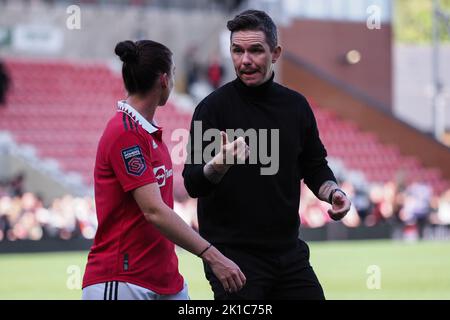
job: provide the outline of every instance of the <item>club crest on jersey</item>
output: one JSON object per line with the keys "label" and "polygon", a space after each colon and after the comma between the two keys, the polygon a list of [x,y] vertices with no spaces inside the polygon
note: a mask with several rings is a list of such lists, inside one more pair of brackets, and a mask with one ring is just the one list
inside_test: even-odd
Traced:
{"label": "club crest on jersey", "polygon": [[124,161],[127,173],[136,176],[141,176],[146,169],[147,167],[141,150],[139,146],[137,145],[132,147],[122,150],[122,157]]}

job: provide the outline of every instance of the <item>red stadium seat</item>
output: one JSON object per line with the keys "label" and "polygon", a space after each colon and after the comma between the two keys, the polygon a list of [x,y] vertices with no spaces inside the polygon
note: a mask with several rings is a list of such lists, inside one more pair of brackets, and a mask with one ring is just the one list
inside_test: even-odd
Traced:
{"label": "red stadium seat", "polygon": [[[30,144],[36,148],[39,155],[56,159],[64,170],[79,172],[86,183],[92,184],[93,180],[92,174],[97,143],[108,119],[114,114],[116,102],[125,96],[120,77],[101,64],[78,64],[63,62],[30,62],[11,60],[6,61],[14,82],[7,108],[0,109],[0,130],[8,130],[18,142]],[[355,123],[343,120],[332,112],[312,103],[322,139],[330,156],[340,159],[348,168],[362,171],[370,182],[384,182],[395,179],[396,174],[402,169],[406,171],[408,179],[422,178],[431,184],[436,192],[441,192],[450,185],[436,168],[424,168],[416,158],[402,155],[395,146],[380,143],[374,134],[361,131]],[[159,110],[156,121],[164,128],[164,135],[170,151],[173,147],[173,143],[169,141],[172,131],[179,128],[189,129],[192,114],[180,113],[171,100],[165,107]],[[181,174],[183,165],[174,165],[175,191],[185,193]]]}

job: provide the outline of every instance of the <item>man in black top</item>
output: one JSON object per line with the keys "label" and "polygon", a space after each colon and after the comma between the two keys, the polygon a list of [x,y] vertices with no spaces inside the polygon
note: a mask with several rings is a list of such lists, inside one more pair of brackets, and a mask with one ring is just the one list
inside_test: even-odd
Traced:
{"label": "man in black top", "polygon": [[[328,166],[326,158],[327,153],[320,139],[314,115],[306,99],[300,94],[274,82],[273,66],[281,55],[281,48],[277,42],[277,30],[271,18],[263,11],[247,10],[228,22],[228,28],[231,32],[231,54],[237,76],[235,80],[216,90],[199,104],[193,116],[187,161],[183,173],[186,189],[192,197],[198,198],[199,233],[240,266],[247,278],[247,283],[241,291],[233,293],[226,291],[235,288],[236,284],[231,281],[225,290],[206,264],[205,273],[211,285],[215,299],[324,299],[323,290],[309,262],[309,248],[299,237],[299,218],[300,184],[302,179],[318,198],[333,204],[329,214],[332,219],[341,220],[349,210],[351,204],[344,192],[339,189],[334,175]],[[222,142],[214,155],[209,155],[207,140],[213,136]]]}
{"label": "man in black top", "polygon": [[2,61],[0,61],[0,107],[1,107],[6,104],[6,97],[8,89],[10,85],[10,79]]}

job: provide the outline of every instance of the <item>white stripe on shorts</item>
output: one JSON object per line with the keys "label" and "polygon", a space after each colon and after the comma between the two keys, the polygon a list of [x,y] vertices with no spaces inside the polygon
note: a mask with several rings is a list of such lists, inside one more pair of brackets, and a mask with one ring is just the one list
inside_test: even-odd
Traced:
{"label": "white stripe on shorts", "polygon": [[179,293],[172,295],[160,295],[148,289],[130,283],[113,281],[93,285],[86,287],[82,290],[82,300],[190,300],[187,283],[185,281],[183,288]]}

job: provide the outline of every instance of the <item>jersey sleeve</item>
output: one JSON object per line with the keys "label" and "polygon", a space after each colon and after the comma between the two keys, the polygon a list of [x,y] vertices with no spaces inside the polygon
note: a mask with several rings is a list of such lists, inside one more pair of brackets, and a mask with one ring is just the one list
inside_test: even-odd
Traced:
{"label": "jersey sleeve", "polygon": [[124,191],[127,192],[148,184],[156,182],[157,180],[154,175],[152,166],[151,165],[151,155],[148,142],[136,132],[132,131],[127,131],[120,136],[111,146],[109,158],[113,170]]}

